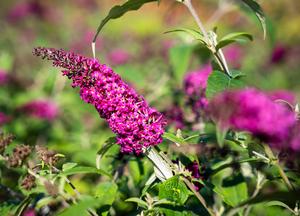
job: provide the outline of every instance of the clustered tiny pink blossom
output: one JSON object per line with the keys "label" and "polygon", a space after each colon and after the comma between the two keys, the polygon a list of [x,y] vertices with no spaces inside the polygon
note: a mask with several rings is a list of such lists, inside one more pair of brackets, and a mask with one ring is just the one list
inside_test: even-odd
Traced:
{"label": "clustered tiny pink blossom", "polygon": [[188,73],[185,78],[184,81],[184,91],[188,98],[188,102],[192,107],[193,112],[198,113],[200,109],[204,109],[207,105],[208,101],[205,95],[206,88],[207,84],[207,80],[212,71],[212,68],[210,64],[206,64],[201,70]]}
{"label": "clustered tiny pink blossom", "polygon": [[57,106],[54,102],[47,100],[34,100],[22,105],[19,109],[19,110],[33,117],[44,120],[51,121],[53,120],[58,116],[59,110]]}
{"label": "clustered tiny pink blossom", "polygon": [[296,124],[296,117],[294,112],[281,104],[277,103],[271,99],[269,95],[255,89],[250,88],[248,89],[231,91],[227,91],[218,95],[211,100],[209,106],[209,111],[213,119],[220,124],[221,127],[251,132],[253,135],[270,144],[274,147],[283,148],[290,147],[289,141]]}
{"label": "clustered tiny pink blossom", "polygon": [[99,63],[96,59],[88,58],[68,52],[51,48],[35,48],[34,54],[53,61],[53,65],[65,68],[62,74],[73,80],[72,87],[79,87],[82,100],[95,106],[101,117],[105,119],[112,130],[117,136],[117,142],[121,147],[121,152],[126,153],[134,153],[138,155],[142,153],[145,148],[162,143],[162,135],[164,132],[165,121],[162,114],[155,109],[150,107],[142,96],[140,96],[127,84],[122,80],[120,76],[107,66]]}

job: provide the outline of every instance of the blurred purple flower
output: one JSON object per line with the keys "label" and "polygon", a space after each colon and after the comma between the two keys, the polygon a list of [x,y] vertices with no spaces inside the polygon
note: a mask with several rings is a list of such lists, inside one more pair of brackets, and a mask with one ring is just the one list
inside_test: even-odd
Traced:
{"label": "blurred purple flower", "polygon": [[285,58],[287,54],[287,48],[284,46],[280,44],[279,44],[275,46],[272,52],[271,59],[271,63],[279,63],[283,61],[284,61]]}
{"label": "blurred purple flower", "polygon": [[208,108],[213,119],[219,123],[222,128],[232,128],[237,130],[248,131],[265,142],[269,143],[278,148],[283,147],[290,136],[291,130],[296,123],[295,113],[284,106],[273,101],[265,94],[255,89],[249,89],[230,91],[225,92],[218,95],[211,100]]}
{"label": "blurred purple flower", "polygon": [[36,216],[35,210],[31,208],[27,208],[29,209],[26,209],[22,215],[23,216]]}
{"label": "blurred purple flower", "polygon": [[0,86],[7,84],[9,80],[9,76],[5,71],[0,69]]}
{"label": "blurred purple flower", "polygon": [[224,49],[224,54],[228,63],[233,67],[236,68],[240,68],[241,66],[241,62],[243,57],[243,53],[241,47],[237,45],[232,45],[225,48]]}
{"label": "blurred purple flower", "polygon": [[58,66],[66,69],[62,74],[73,80],[72,87],[79,87],[82,100],[95,106],[101,117],[105,119],[112,130],[117,136],[117,142],[121,147],[121,152],[126,153],[134,153],[138,155],[142,153],[145,148],[162,143],[162,135],[164,132],[164,127],[166,123],[162,114],[155,109],[150,107],[143,97],[138,95],[135,90],[123,81],[120,76],[107,66],[99,63],[96,59],[88,58],[72,53],[50,48],[35,48],[34,54],[48,60],[52,60],[54,66]]}
{"label": "blurred purple flower", "polygon": [[[200,173],[199,165],[197,161],[194,161],[192,162],[186,166],[187,170],[191,172],[193,178],[198,179],[202,179],[202,177]],[[199,191],[201,189],[202,185],[198,182],[195,182],[193,183],[196,190]]]}
{"label": "blurred purple flower", "polygon": [[166,40],[162,42],[161,47],[161,53],[163,57],[167,58],[169,54],[169,50],[174,46],[174,41],[172,40]]}
{"label": "blurred purple flower", "polygon": [[11,117],[8,116],[2,112],[0,112],[0,126],[1,126],[7,123],[11,120]]}
{"label": "blurred purple flower", "polygon": [[108,54],[108,61],[113,65],[121,65],[125,64],[129,61],[130,57],[130,54],[126,51],[121,49],[117,49],[112,51]]}
{"label": "blurred purple flower", "polygon": [[45,9],[41,4],[40,2],[36,0],[31,0],[33,1],[27,1],[19,2],[13,6],[10,10],[8,14],[8,20],[11,22],[17,22],[22,20],[28,16],[31,15],[35,15],[41,18],[42,17],[45,15]]}
{"label": "blurred purple flower", "polygon": [[175,105],[173,106],[164,112],[164,114],[167,120],[168,124],[174,124],[174,126],[178,129],[182,129],[184,126],[184,114],[182,109],[178,106]]}
{"label": "blurred purple flower", "polygon": [[288,91],[284,90],[277,90],[275,91],[269,92],[268,95],[271,99],[271,100],[276,101],[282,100],[287,102],[291,105],[294,106],[296,103],[296,98],[294,94]]}
{"label": "blurred purple flower", "polygon": [[45,100],[34,100],[22,105],[19,109],[19,110],[29,115],[30,116],[43,120],[46,120],[51,121],[55,119],[58,116],[59,110],[56,104],[51,101]]}
{"label": "blurred purple flower", "polygon": [[205,93],[207,84],[207,80],[212,71],[212,67],[210,64],[206,64],[201,70],[188,73],[185,78],[184,81],[184,91],[188,98],[188,103],[192,105],[192,108],[195,113],[199,113],[199,109],[202,109],[206,107],[208,103],[208,101],[205,96]]}

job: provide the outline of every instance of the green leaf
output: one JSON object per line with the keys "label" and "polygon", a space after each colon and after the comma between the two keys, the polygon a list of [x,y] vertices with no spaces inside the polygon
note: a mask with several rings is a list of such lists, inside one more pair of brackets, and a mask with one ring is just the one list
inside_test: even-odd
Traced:
{"label": "green leaf", "polygon": [[180,85],[183,79],[185,73],[187,72],[193,48],[190,46],[182,45],[180,46],[172,47],[169,52],[170,63],[174,74],[175,79],[179,85]]}
{"label": "green leaf", "polygon": [[269,201],[271,202],[267,202],[267,206],[279,206],[287,209],[293,213],[295,213],[293,209],[292,209],[286,204],[280,201]]}
{"label": "green leaf", "polygon": [[180,138],[175,135],[171,133],[166,132],[163,134],[163,138],[170,140],[172,142],[176,143],[181,144],[181,145],[186,143],[184,139]]}
{"label": "green leaf", "polygon": [[143,178],[143,164],[142,164],[140,159],[138,158],[134,158],[136,159],[133,159],[128,162],[128,166],[130,175],[133,180],[135,185],[138,185]]}
{"label": "green leaf", "polygon": [[64,165],[63,163],[62,170],[63,171],[65,171],[75,167],[76,165],[77,167],[77,163],[65,163]]}
{"label": "green leaf", "polygon": [[177,203],[183,205],[187,200],[189,196],[189,191],[186,186],[184,182],[182,181],[181,180],[179,176],[175,176],[159,184],[159,198],[162,199],[166,199]]}
{"label": "green leaf", "polygon": [[232,43],[240,41],[245,41],[245,39],[251,41],[253,40],[253,38],[251,34],[244,32],[234,32],[236,33],[231,33],[227,35],[222,38],[221,38],[216,47],[217,50],[226,46]]}
{"label": "green leaf", "polygon": [[98,169],[94,167],[82,166],[77,166],[61,172],[60,175],[63,175],[67,176],[77,174],[82,174],[93,173],[102,175],[106,175],[106,176],[110,177],[112,176],[108,173],[102,170]]}
{"label": "green leaf", "polygon": [[214,189],[215,192],[219,194],[222,198],[224,202],[233,207],[236,206],[249,198],[248,197],[247,185],[242,175],[240,174],[239,174],[235,176],[231,176],[223,180],[223,182],[221,186],[217,185]]}
{"label": "green leaf", "polygon": [[147,209],[148,205],[147,203],[139,198],[135,197],[130,198],[125,200],[127,202],[133,202],[139,204],[137,205],[143,208]]}
{"label": "green leaf", "polygon": [[254,0],[242,0],[255,14],[256,16],[259,20],[263,29],[264,39],[266,36],[266,19],[263,11],[260,5]]}
{"label": "green leaf", "polygon": [[57,215],[62,216],[72,216],[76,215],[85,216],[89,216],[88,209],[94,207],[95,207],[99,204],[99,200],[96,198],[91,197],[87,196],[89,197],[85,197],[76,204],[74,204],[69,207],[59,214]]}
{"label": "green leaf", "polygon": [[237,207],[238,208],[248,205],[247,206],[253,205],[264,202],[270,201],[274,201],[274,200],[286,203],[294,203],[296,202],[294,201],[299,199],[300,190],[298,189],[294,191],[279,191],[265,193],[261,193],[255,197],[247,200],[239,204]]}
{"label": "green leaf", "polygon": [[116,19],[121,17],[126,13],[130,11],[137,10],[141,8],[144,4],[152,2],[156,2],[159,0],[129,0],[124,3],[125,4],[115,6],[112,8],[111,9],[108,14],[101,22],[97,29],[96,35],[94,37],[93,42],[95,42],[98,36],[98,35],[104,26],[112,19]]}
{"label": "green leaf", "polygon": [[101,182],[101,183],[97,185],[96,191],[95,193],[95,197],[98,198],[98,201],[101,206],[110,206],[107,208],[103,209],[103,211],[101,211],[102,215],[107,215],[110,207],[113,203],[114,202],[117,195],[118,190],[118,186],[113,182]]}
{"label": "green leaf", "polygon": [[105,154],[116,142],[116,138],[115,137],[111,137],[107,139],[101,148],[97,153],[96,162],[96,166],[99,170],[100,166],[100,163],[102,158]]}
{"label": "green leaf", "polygon": [[11,214],[12,216],[13,209],[17,206],[15,205],[10,203],[4,202],[3,201],[0,205],[0,215],[7,216],[5,215],[9,216]]}
{"label": "green leaf", "polygon": [[176,29],[165,32],[166,33],[172,33],[181,32],[186,33],[190,35],[195,39],[200,41],[202,44],[206,44],[205,41],[204,37],[202,33],[196,30],[187,28],[179,28],[181,29]]}
{"label": "green leaf", "polygon": [[222,72],[218,71],[213,71],[209,77],[207,83],[206,94],[207,98],[211,98],[215,95],[226,90],[231,89],[240,88],[244,87],[244,82],[240,80],[240,77],[234,78],[230,78],[229,76]]}

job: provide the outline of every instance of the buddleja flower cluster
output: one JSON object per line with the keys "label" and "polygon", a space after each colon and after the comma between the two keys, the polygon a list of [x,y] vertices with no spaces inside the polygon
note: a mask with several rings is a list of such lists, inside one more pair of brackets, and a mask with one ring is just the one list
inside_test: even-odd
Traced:
{"label": "buddleja flower cluster", "polygon": [[[236,91],[228,91],[218,95],[210,101],[209,108],[210,113],[213,119],[224,129],[230,128],[243,131],[248,131],[261,140],[270,144],[274,147],[281,148],[291,147],[294,149],[300,149],[296,138],[293,132],[297,130],[297,122],[295,114],[293,111],[282,104],[275,102],[278,98],[278,94],[268,95],[262,92],[252,88]],[[291,98],[291,96],[280,93],[285,98]]]}
{"label": "buddleja flower cluster", "polygon": [[188,104],[192,105],[192,109],[194,113],[198,114],[199,110],[206,108],[208,101],[205,95],[206,88],[207,84],[207,80],[212,71],[212,68],[210,64],[206,64],[201,70],[188,73],[185,77],[184,82],[184,91],[188,98]]}
{"label": "buddleja flower cluster", "polygon": [[143,97],[138,95],[133,88],[132,88],[121,79],[122,78],[110,68],[104,64],[100,64],[96,59],[88,58],[68,52],[51,48],[35,48],[34,54],[53,61],[53,65],[64,68],[63,74],[73,81],[71,87],[79,87],[82,100],[93,105],[97,110],[102,118],[106,119],[111,129],[117,136],[117,142],[121,147],[122,153],[130,153],[141,154],[145,148],[158,144],[162,142],[162,135],[164,131],[165,121],[161,113],[149,106]]}

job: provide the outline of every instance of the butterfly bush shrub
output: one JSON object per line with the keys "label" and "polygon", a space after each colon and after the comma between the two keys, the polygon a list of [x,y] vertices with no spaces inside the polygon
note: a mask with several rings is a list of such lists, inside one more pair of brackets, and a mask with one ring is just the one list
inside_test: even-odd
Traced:
{"label": "butterfly bush shrub", "polygon": [[[299,109],[296,94],[286,89],[259,87],[261,74],[253,70],[253,62],[247,67],[248,46],[266,46],[270,30],[261,6],[254,0],[243,0],[238,2],[224,1],[218,5],[213,3],[199,7],[196,0],[171,0],[171,5],[187,13],[177,19],[192,18],[195,27],[163,29],[173,40],[168,39],[157,47],[152,46],[152,39],[147,37],[138,42],[135,34],[119,36],[106,34],[104,27],[109,27],[111,20],[123,18],[129,11],[141,9],[145,4],[156,7],[153,3],[168,4],[163,0],[127,0],[122,4],[112,7],[91,36],[91,28],[79,20],[73,34],[81,35],[81,40],[75,39],[60,47],[40,40],[37,47],[32,43],[34,63],[42,65],[32,80],[17,75],[13,66],[9,69],[0,69],[0,96],[3,102],[0,106],[0,158],[1,178],[0,187],[0,215],[61,215],[65,216],[78,215],[208,215],[212,216],[255,215],[299,215],[300,174],[300,138]],[[48,9],[50,3],[42,3],[35,1],[13,4],[7,15],[7,23],[20,23],[28,17],[41,19],[41,23],[50,21],[49,17],[59,17],[59,10],[54,15],[54,9]],[[245,10],[256,16],[263,30],[263,34],[255,33],[254,28],[246,28],[248,32],[230,32],[222,17],[232,10],[238,12],[237,16],[249,15]],[[279,43],[271,49],[270,55],[261,68],[257,66],[256,71],[281,66],[289,49]],[[98,16],[97,2],[93,0],[81,0],[74,3],[82,6],[78,12]],[[202,16],[203,8],[214,6],[216,11],[206,23]],[[226,26],[220,34],[216,27],[216,19],[218,24]],[[51,67],[43,68],[47,61],[52,63]],[[144,16],[138,12],[135,16]],[[16,98],[13,104],[10,98]]]}

